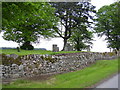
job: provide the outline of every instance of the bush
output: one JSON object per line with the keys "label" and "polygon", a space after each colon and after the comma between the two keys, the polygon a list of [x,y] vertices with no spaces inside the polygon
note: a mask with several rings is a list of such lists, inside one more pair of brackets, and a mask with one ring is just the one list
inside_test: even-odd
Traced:
{"label": "bush", "polygon": [[111,56],[115,56],[115,54],[116,53],[112,52],[107,53]]}
{"label": "bush", "polygon": [[30,43],[30,41],[25,42],[22,46],[20,46],[21,49],[26,50],[33,50],[34,48]]}

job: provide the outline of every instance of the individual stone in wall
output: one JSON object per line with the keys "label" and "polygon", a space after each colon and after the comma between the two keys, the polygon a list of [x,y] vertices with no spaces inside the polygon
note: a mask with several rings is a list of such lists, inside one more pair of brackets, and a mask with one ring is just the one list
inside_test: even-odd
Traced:
{"label": "individual stone in wall", "polygon": [[18,55],[14,54],[10,54],[10,58],[11,57],[15,59],[18,58]]}

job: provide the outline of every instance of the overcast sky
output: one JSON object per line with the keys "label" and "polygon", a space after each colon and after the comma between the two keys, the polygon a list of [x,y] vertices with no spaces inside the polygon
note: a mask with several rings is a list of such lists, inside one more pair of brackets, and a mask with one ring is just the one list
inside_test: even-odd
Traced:
{"label": "overcast sky", "polygon": [[[40,43],[38,44],[33,44],[35,48],[46,48],[48,50],[52,50],[52,44],[57,44],[60,49],[61,50],[63,46],[63,39],[61,38],[52,38],[54,39],[46,40],[41,39]],[[93,49],[92,47],[91,51],[98,52],[106,52],[111,51],[107,48],[107,44],[105,40],[104,42],[104,38],[106,37],[99,38],[96,36],[94,36],[94,40],[96,41],[93,41]],[[115,0],[91,0],[91,2],[95,7],[96,5],[96,10],[97,10],[103,6],[106,5],[112,4]],[[19,45],[17,43],[10,41],[6,41],[2,38],[2,34],[0,34],[0,47],[16,47]]]}

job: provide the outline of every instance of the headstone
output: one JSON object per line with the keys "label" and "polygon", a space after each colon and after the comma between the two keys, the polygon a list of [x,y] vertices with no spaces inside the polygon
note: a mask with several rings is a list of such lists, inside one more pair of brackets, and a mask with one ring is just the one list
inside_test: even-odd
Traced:
{"label": "headstone", "polygon": [[90,51],[90,47],[88,47],[85,49],[89,52]]}
{"label": "headstone", "polygon": [[55,52],[59,52],[59,46],[58,48],[56,44],[53,44],[53,48],[52,51]]}
{"label": "headstone", "polygon": [[84,49],[87,50],[89,52],[91,51],[89,50],[93,47],[90,45],[86,45],[88,46]]}
{"label": "headstone", "polygon": [[73,47],[68,43],[67,42],[65,49],[65,51],[73,51]]}

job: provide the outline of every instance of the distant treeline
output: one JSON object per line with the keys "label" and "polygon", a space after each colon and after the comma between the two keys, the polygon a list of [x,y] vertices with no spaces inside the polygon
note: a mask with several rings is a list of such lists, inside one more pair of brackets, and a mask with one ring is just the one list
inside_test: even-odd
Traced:
{"label": "distant treeline", "polygon": [[15,49],[17,48],[9,47],[0,47],[0,49]]}
{"label": "distant treeline", "polygon": [[[17,49],[14,47],[0,47],[0,49]],[[34,48],[34,50],[46,50],[46,48]]]}

